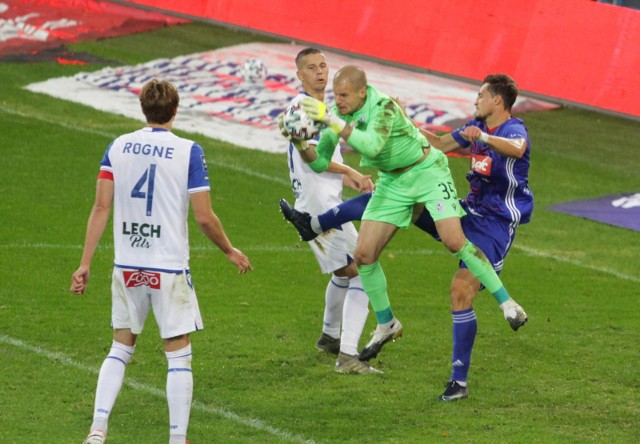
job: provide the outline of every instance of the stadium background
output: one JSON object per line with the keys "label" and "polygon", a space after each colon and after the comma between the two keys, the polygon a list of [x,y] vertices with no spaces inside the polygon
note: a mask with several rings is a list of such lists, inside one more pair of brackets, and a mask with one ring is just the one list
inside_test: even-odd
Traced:
{"label": "stadium background", "polygon": [[[437,245],[413,229],[398,234],[384,259],[396,308],[408,329],[404,338],[387,349],[376,365],[386,372],[381,378],[340,378],[332,372],[333,359],[315,352],[312,345],[317,335],[325,276],[320,275],[310,253],[277,214],[277,198],[290,195],[283,155],[252,151],[186,132],[205,146],[214,186],[212,200],[235,243],[252,258],[256,271],[240,279],[192,225],[192,267],[207,328],[194,338],[195,399],[190,434],[191,443],[248,442],[457,442],[637,443],[640,417],[637,374],[640,308],[638,293],[638,232],[548,211],[551,204],[638,189],[638,124],[632,120],[568,108],[525,114],[534,147],[531,180],[538,204],[532,223],[521,228],[503,275],[504,281],[526,307],[532,320],[526,328],[513,335],[490,299],[481,297],[475,304],[481,326],[473,363],[471,399],[447,406],[435,400],[449,374],[450,320],[446,291],[455,262]],[[80,443],[90,422],[96,374],[109,345],[110,234],[106,235],[95,261],[87,297],[75,298],[68,293],[69,277],[79,259],[86,217],[92,203],[98,161],[112,137],[139,127],[141,122],[25,90],[26,85],[108,66],[130,65],[244,43],[275,40],[228,29],[194,23],[69,45],[50,58],[0,62],[0,142],[3,159],[0,163],[0,269],[0,365],[4,381],[0,386],[0,442]],[[111,423],[110,442],[156,443],[166,440],[166,409],[163,392],[166,363],[152,321],[142,336]],[[468,160],[450,159],[456,182],[463,189]]]}
{"label": "stadium background", "polygon": [[349,52],[407,66],[478,81],[491,72],[508,72],[516,78],[523,91],[572,103],[624,113],[640,119],[640,90],[637,86],[637,74],[640,70],[640,11],[587,0],[536,0],[515,3],[510,0],[449,1],[445,0],[406,0],[390,8],[386,0],[351,2],[340,0],[324,0],[320,6],[317,2],[289,0],[256,1],[252,0],[207,0],[196,2],[173,2],[166,0],[133,0],[125,3],[142,5],[283,37]]}

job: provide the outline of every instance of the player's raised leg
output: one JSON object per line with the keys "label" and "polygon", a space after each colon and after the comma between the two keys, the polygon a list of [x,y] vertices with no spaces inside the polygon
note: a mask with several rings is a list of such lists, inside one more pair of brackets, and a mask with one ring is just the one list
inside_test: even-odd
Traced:
{"label": "player's raised leg", "polygon": [[435,222],[438,233],[445,247],[464,263],[471,272],[493,296],[500,306],[512,329],[516,330],[527,322],[527,316],[523,309],[510,298],[509,294],[491,264],[482,251],[478,248],[465,237],[460,224],[460,219],[456,217],[439,220]]}
{"label": "player's raised leg", "polygon": [[312,240],[320,234],[331,229],[336,229],[349,222],[362,220],[361,219],[367,204],[371,197],[371,193],[365,193],[348,200],[318,215],[311,215],[307,213],[296,210],[284,199],[279,200],[280,210],[287,221],[288,221],[295,227],[303,241],[308,241]]}

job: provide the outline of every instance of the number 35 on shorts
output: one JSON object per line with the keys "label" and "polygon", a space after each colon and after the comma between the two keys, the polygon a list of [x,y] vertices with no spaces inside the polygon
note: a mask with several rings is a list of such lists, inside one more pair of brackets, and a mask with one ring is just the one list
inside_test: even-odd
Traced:
{"label": "number 35 on shorts", "polygon": [[442,193],[442,196],[444,200],[455,199],[457,200],[457,193],[455,187],[452,182],[442,182],[437,184],[439,186]]}

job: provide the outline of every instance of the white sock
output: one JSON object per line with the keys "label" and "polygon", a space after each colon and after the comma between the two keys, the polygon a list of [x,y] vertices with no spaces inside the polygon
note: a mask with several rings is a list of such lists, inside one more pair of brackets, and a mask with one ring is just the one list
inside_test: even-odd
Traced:
{"label": "white sock", "polygon": [[310,220],[310,226],[313,231],[317,234],[322,234],[323,230],[319,222],[319,220],[317,216],[312,216]]}
{"label": "white sock", "polygon": [[369,311],[368,305],[369,299],[363,288],[360,275],[350,279],[349,289],[346,296],[343,311],[343,315],[342,332],[340,346],[340,351],[350,355],[358,355],[358,343],[365,325]]}
{"label": "white sock", "polygon": [[170,439],[169,444],[185,444],[186,442],[186,435],[176,435],[172,434],[171,436],[170,434]]}
{"label": "white sock", "polygon": [[193,391],[193,378],[191,366],[192,357],[191,344],[179,350],[171,352],[165,352],[168,363],[168,370],[166,386],[166,391],[169,411],[171,444],[174,440],[174,436],[182,441],[175,441],[185,443],[190,415],[191,406]]}
{"label": "white sock", "polygon": [[342,320],[343,308],[345,299],[349,286],[349,279],[345,277],[340,277],[333,275],[326,289],[325,296],[325,307],[323,319],[323,326],[322,331],[326,334],[334,338],[339,338]]}
{"label": "white sock", "polygon": [[123,382],[127,363],[130,361],[135,348],[134,346],[129,346],[113,341],[111,348],[101,367],[97,384],[96,393],[93,422],[90,431],[101,430],[107,433],[108,419]]}

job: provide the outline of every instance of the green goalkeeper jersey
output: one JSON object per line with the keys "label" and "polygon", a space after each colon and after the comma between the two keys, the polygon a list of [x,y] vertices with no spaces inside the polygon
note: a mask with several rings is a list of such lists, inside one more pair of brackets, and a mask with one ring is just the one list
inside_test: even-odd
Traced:
{"label": "green goalkeeper jersey", "polygon": [[[360,166],[370,166],[382,171],[390,171],[411,165],[418,161],[424,155],[423,148],[429,146],[428,142],[394,100],[371,86],[367,86],[367,95],[365,103],[362,108],[352,114],[342,116],[334,105],[333,112],[354,129],[346,143],[361,154]],[[317,159],[308,165],[316,172],[321,172],[327,169],[334,151],[339,140],[339,136],[328,128],[322,134],[316,149]]]}

